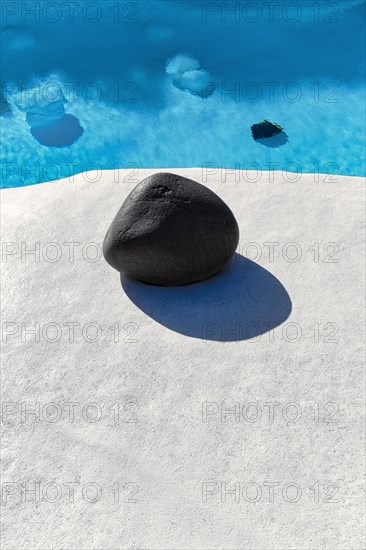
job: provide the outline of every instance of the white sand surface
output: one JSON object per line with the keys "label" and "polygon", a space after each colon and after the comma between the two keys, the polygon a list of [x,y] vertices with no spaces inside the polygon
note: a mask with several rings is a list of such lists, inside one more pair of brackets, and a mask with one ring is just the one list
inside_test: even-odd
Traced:
{"label": "white sand surface", "polygon": [[[157,170],[108,171],[22,188],[7,189],[1,192],[3,249],[2,362],[3,439],[2,450],[3,549],[106,549],[202,550],[363,549],[363,438],[364,414],[363,328],[364,270],[363,261],[364,183],[361,178],[303,175],[292,182],[281,173],[263,173],[257,182],[255,173],[202,173],[201,169],[167,169],[204,183],[226,201],[238,220],[241,234],[239,252],[257,262],[255,266],[237,256],[223,274],[206,282],[181,289],[163,289],[131,282],[122,285],[118,274],[100,257],[102,240],[111,221],[126,196],[139,181]],[[265,321],[277,325],[269,331]]]}

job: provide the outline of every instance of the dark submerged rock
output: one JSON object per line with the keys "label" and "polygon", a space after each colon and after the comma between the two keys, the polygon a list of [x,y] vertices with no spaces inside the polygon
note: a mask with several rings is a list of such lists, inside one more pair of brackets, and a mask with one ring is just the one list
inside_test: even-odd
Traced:
{"label": "dark submerged rock", "polygon": [[282,132],[283,128],[276,123],[272,123],[266,119],[258,124],[253,124],[251,127],[252,135],[254,140],[266,138],[270,138]]}
{"label": "dark submerged rock", "polygon": [[220,271],[229,260],[235,251],[239,238],[239,228],[234,216],[228,206],[214,193],[206,187],[192,180],[170,173],[157,173],[141,181],[125,200],[108,230],[103,243],[103,253],[106,260],[110,265],[126,276],[152,284],[168,286],[183,285],[203,280]]}

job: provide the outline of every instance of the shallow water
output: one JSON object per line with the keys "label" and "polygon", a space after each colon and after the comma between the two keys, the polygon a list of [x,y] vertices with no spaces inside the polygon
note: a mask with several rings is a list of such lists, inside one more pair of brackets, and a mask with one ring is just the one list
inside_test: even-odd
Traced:
{"label": "shallow water", "polygon": [[[276,2],[270,10],[268,2],[202,2],[153,0],[136,2],[80,2],[72,11],[66,2],[4,2],[2,16],[2,187],[23,186],[64,177],[90,170],[90,181],[97,180],[100,169],[130,168],[132,175],[137,168],[202,167],[209,169],[276,170],[299,173],[319,173],[364,176],[365,172],[364,152],[365,144],[364,27],[365,4],[363,0]],[[284,129],[287,140],[254,142],[250,127],[264,119],[279,123]]]}

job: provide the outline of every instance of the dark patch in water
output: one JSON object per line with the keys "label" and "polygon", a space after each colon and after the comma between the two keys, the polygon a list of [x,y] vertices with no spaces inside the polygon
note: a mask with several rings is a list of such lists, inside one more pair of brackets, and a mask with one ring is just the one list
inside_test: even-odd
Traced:
{"label": "dark patch in water", "polygon": [[266,119],[261,122],[251,126],[251,130],[253,139],[261,144],[271,148],[278,147],[284,145],[288,142],[288,136],[284,130],[279,124],[270,122],[270,121]]}
{"label": "dark patch in water", "polygon": [[254,140],[265,138],[269,138],[274,136],[284,130],[279,124],[270,122],[270,121],[266,119],[261,122],[251,126],[252,135]]}
{"label": "dark patch in water", "polygon": [[256,139],[255,141],[258,143],[267,147],[276,148],[284,145],[289,141],[287,133],[283,131],[271,137],[267,138]]}
{"label": "dark patch in water", "polygon": [[64,114],[62,118],[52,121],[45,125],[35,127],[31,127],[31,133],[41,145],[53,147],[66,147],[71,145],[77,141],[84,131],[77,118],[70,114]]}

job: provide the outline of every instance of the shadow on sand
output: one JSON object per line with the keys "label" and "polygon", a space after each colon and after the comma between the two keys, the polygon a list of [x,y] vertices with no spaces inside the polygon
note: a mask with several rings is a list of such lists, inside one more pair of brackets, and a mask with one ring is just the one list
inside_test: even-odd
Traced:
{"label": "shadow on sand", "polygon": [[279,280],[268,271],[257,264],[236,253],[224,270],[206,281],[179,287],[165,287],[151,285],[121,277],[122,288],[131,301],[147,315],[162,325],[174,331],[190,337],[216,341],[238,341],[253,338],[266,332],[284,322],[290,314],[292,305],[289,295]]}

